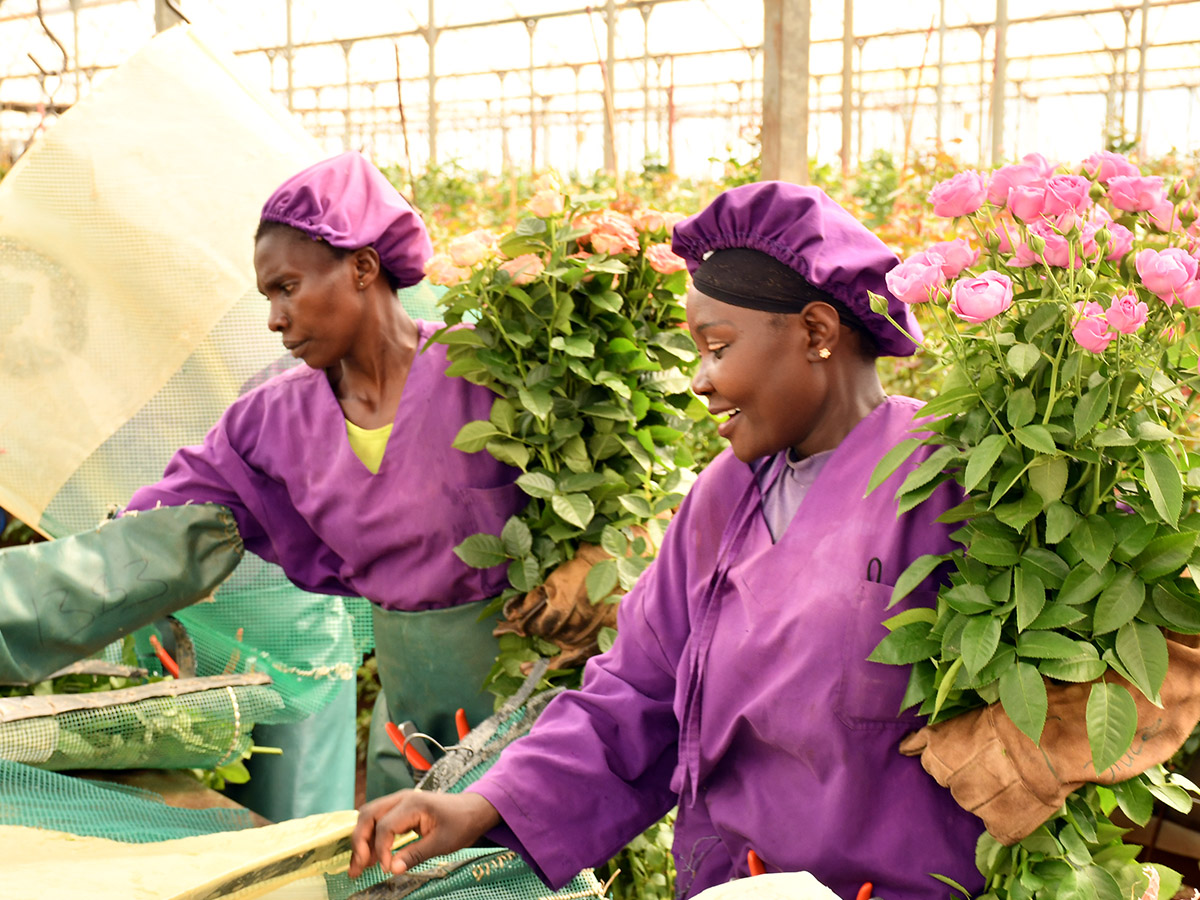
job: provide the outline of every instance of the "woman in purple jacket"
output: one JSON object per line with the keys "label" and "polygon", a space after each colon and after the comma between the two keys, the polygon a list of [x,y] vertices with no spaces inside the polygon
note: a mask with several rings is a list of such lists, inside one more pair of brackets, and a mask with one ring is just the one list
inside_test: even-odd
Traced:
{"label": "woman in purple jacket", "polygon": [[403,761],[383,733],[385,723],[412,720],[418,729],[447,744],[456,740],[455,711],[461,707],[476,722],[492,713],[492,698],[481,688],[498,652],[491,621],[480,621],[481,608],[507,585],[504,567],[476,570],[456,558],[452,548],[477,532],[497,533],[527,499],[514,483],[517,472],[485,453],[466,454],[451,446],[462,425],[490,415],[492,393],[446,373],[446,347],[426,344],[438,325],[410,319],[395,292],[420,281],[432,248],[421,218],[377,169],[358,153],[348,152],[316,164],[288,179],[264,203],[253,259],[260,290],[269,303],[267,323],[294,357],[304,361],[235,400],[200,446],[180,449],[159,482],[134,493],[128,511],[203,502],[230,508],[245,548],[280,566],[291,581],[308,592],[365,597],[371,601],[382,693],[373,720],[366,793],[373,798],[413,783]]}
{"label": "woman in purple jacket", "polygon": [[[747,874],[752,850],[770,871],[809,871],[843,897],[853,897],[867,881],[887,900],[945,897],[947,890],[930,872],[977,887],[973,848],[982,826],[896,746],[919,722],[899,713],[908,671],[866,661],[886,632],[881,620],[915,604],[932,605],[932,583],[886,613],[892,583],[915,557],[950,550],[949,529],[934,519],[957,500],[947,488],[916,510],[897,517],[894,490],[920,458],[911,460],[868,497],[867,483],[880,457],[909,433],[921,404],[885,395],[876,373],[876,356],[913,354],[913,343],[870,308],[869,291],[888,299],[891,315],[917,336],[916,322],[883,284],[897,257],[820,190],[775,182],[736,187],[675,228],[673,246],[693,272],[687,323],[702,358],[692,387],[723,420],[718,431],[731,445],[702,473],[668,530],[659,558],[620,605],[619,639],[610,652],[589,662],[582,690],[557,697],[528,736],[509,747],[483,779],[458,796],[402,792],[365,806],[355,832],[353,872],[376,858],[398,871],[487,834],[518,851],[548,884],[560,885],[582,867],[599,864],[673,806],[678,806],[674,850],[680,897]],[[391,855],[392,835],[411,829],[422,838]]]}

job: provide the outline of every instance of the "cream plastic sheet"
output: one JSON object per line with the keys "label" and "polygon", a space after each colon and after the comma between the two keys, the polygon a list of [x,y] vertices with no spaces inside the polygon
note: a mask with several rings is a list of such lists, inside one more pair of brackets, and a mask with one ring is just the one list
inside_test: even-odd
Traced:
{"label": "cream plastic sheet", "polygon": [[[322,156],[317,144],[276,100],[242,81],[233,55],[212,48],[193,30],[181,25],[156,37],[46,132],[0,183],[0,505],[35,527],[55,494],[90,455],[158,392],[230,309],[254,289],[251,240],[263,199],[284,179]],[[240,380],[226,377],[227,403],[237,395]],[[213,371],[208,383],[222,385],[222,372]],[[278,343],[263,327],[262,340]]]}
{"label": "cream plastic sheet", "polygon": [[[358,815],[352,810],[311,816],[265,827],[147,844],[134,844],[15,826],[0,826],[0,896],[7,900],[171,900],[255,900],[296,900],[325,897],[323,873],[344,872],[349,862],[349,838]],[[411,832],[397,839],[397,846],[417,838]]]}

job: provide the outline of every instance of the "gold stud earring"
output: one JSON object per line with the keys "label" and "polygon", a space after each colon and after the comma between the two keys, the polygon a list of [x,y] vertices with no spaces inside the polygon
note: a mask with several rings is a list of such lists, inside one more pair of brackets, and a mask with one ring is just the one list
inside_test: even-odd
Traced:
{"label": "gold stud earring", "polygon": [[358,287],[360,290],[364,289],[364,282],[360,280],[358,283]]}
{"label": "gold stud earring", "polygon": [[832,351],[827,347],[822,347],[818,352],[818,356],[823,360],[829,359],[832,355]]}

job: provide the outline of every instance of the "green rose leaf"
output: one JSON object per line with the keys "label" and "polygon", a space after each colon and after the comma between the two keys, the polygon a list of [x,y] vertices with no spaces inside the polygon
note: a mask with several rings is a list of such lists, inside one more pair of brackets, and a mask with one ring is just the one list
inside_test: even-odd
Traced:
{"label": "green rose leaf", "polygon": [[970,617],[961,635],[962,653],[962,661],[969,674],[974,677],[992,658],[995,653],[1000,641],[1002,623],[1000,619],[987,613]]}
{"label": "green rose leaf", "polygon": [[536,587],[540,578],[540,572],[537,560],[530,555],[523,558],[511,561],[507,570],[507,576],[511,585],[519,591],[528,592]]}
{"label": "green rose leaf", "polygon": [[1088,562],[1082,562],[1072,570],[1063,583],[1057,599],[1059,603],[1070,605],[1080,605],[1096,597],[1110,582],[1115,575],[1115,568],[1110,562],[1100,571],[1095,570]]}
{"label": "green rose leaf", "polygon": [[870,494],[892,475],[901,464],[910,457],[915,450],[923,444],[922,440],[915,438],[911,438],[902,441],[890,450],[884,456],[876,466],[869,481],[865,496]]}
{"label": "green rose leaf", "polygon": [[530,553],[532,546],[532,534],[527,524],[518,517],[514,516],[509,518],[503,528],[500,536],[505,554],[515,559],[523,557]]}
{"label": "green rose leaf", "polygon": [[1142,780],[1138,779],[1132,779],[1128,781],[1115,783],[1109,787],[1116,798],[1120,809],[1135,823],[1141,825],[1147,825],[1153,813],[1153,806],[1154,798]]}
{"label": "green rose leaf", "polygon": [[1039,547],[1026,550],[1021,561],[1020,565],[1037,575],[1044,585],[1049,589],[1056,589],[1061,587],[1070,572],[1070,567],[1061,557],[1046,548]]}
{"label": "green rose leaf", "polygon": [[937,555],[922,555],[915,559],[901,574],[897,580],[887,607],[889,609],[905,597],[932,574],[943,561],[944,557]]}
{"label": "green rose leaf", "polygon": [[1151,590],[1151,598],[1155,609],[1172,629],[1185,633],[1200,633],[1200,602],[1188,597],[1180,596],[1158,584]]}
{"label": "green rose leaf", "polygon": [[1061,457],[1038,457],[1028,470],[1030,485],[1041,498],[1045,505],[1060,501],[1067,484],[1069,467],[1066,459]]}
{"label": "green rose leaf", "polygon": [[1041,512],[1043,505],[1043,499],[1036,493],[1030,492],[1022,496],[1020,500],[1014,502],[998,505],[992,510],[998,520],[1016,531],[1020,531]]}
{"label": "green rose leaf", "polygon": [[1095,570],[1101,570],[1109,560],[1115,543],[1115,536],[1112,528],[1104,518],[1098,515],[1092,515],[1080,520],[1072,530],[1070,534],[1073,545],[1086,562]]}
{"label": "green rose leaf", "polygon": [[1101,593],[1097,602],[1094,614],[1093,634],[1101,634],[1114,631],[1133,619],[1141,609],[1145,599],[1145,585],[1135,572],[1125,567],[1120,567],[1112,581]]}
{"label": "green rose leaf", "polygon": [[589,571],[585,579],[585,585],[590,602],[597,603],[607,598],[614,591],[618,584],[618,573],[615,559],[607,559],[594,564]]}
{"label": "green rose leaf", "polygon": [[1099,448],[1117,446],[1130,446],[1136,444],[1136,439],[1129,435],[1127,431],[1120,427],[1113,427],[1099,432],[1093,439],[1093,446]]}
{"label": "green rose leaf", "polygon": [[1045,586],[1039,577],[1031,570],[1019,566],[1014,572],[1014,593],[1016,602],[1017,622],[1018,632],[1024,631],[1031,623],[1035,621],[1045,605],[1046,597]]}
{"label": "green rose leaf", "polygon": [[1007,402],[1006,413],[1009,423],[1015,430],[1027,425],[1033,420],[1036,410],[1036,402],[1031,390],[1023,387],[1013,392],[1009,397]]}
{"label": "green rose leaf", "polygon": [[1081,397],[1074,413],[1074,422],[1076,438],[1081,440],[1094,429],[1108,408],[1111,397],[1108,381],[1104,381],[1096,388],[1088,392]]}
{"label": "green rose leaf", "polygon": [[551,497],[557,490],[554,479],[544,473],[525,473],[517,478],[516,483],[528,496],[544,499]]}
{"label": "green rose leaf", "polygon": [[1001,434],[992,434],[984,438],[974,449],[970,451],[963,478],[962,486],[964,491],[970,492],[990,473],[1008,443],[1007,439]]}
{"label": "green rose leaf", "polygon": [[1117,656],[1133,684],[1153,703],[1159,703],[1159,693],[1166,674],[1168,662],[1168,651],[1165,637],[1158,627],[1145,622],[1133,621],[1118,629],[1115,647]]}
{"label": "green rose leaf", "polygon": [[937,417],[947,415],[956,415],[966,412],[978,404],[979,400],[979,391],[972,385],[942,392],[932,400],[927,403],[919,412],[920,417]]}
{"label": "green rose leaf", "polygon": [[465,424],[460,429],[452,444],[454,448],[466,453],[474,453],[483,450],[488,441],[500,434],[496,427],[489,421],[476,420]]}
{"label": "green rose leaf", "polygon": [[1158,423],[1149,421],[1139,423],[1137,430],[1137,436],[1139,440],[1157,442],[1169,441],[1174,440],[1175,436],[1170,430]]}
{"label": "green rose leaf", "polygon": [[501,462],[523,469],[527,466],[530,456],[530,449],[520,442],[512,440],[491,440],[485,445],[488,452],[495,458]]}
{"label": "green rose leaf", "polygon": [[1070,659],[1080,654],[1080,645],[1070,637],[1053,631],[1029,630],[1018,635],[1016,643],[1016,652],[1020,657],[1043,659]]}
{"label": "green rose leaf", "polygon": [[1045,532],[1045,538],[1048,543],[1057,544],[1066,538],[1079,520],[1079,516],[1071,506],[1060,501],[1056,501],[1049,504],[1045,510],[1046,527]]}
{"label": "green rose leaf", "polygon": [[1097,773],[1102,773],[1121,759],[1131,746],[1137,727],[1137,709],[1134,699],[1124,687],[1113,683],[1099,682],[1092,686],[1086,706],[1086,722],[1093,763]]}
{"label": "green rose leaf", "polygon": [[1009,366],[1017,374],[1018,378],[1024,378],[1033,368],[1041,358],[1041,352],[1036,346],[1026,343],[1016,343],[1009,350],[1006,357]]}
{"label": "green rose leaf", "polygon": [[518,389],[518,396],[523,406],[538,418],[544,421],[552,409],[553,403],[549,389],[540,387],[529,389],[521,385]]}
{"label": "green rose leaf", "polygon": [[591,500],[586,494],[578,493],[570,494],[556,494],[550,498],[553,511],[564,520],[581,529],[586,529],[594,516],[595,510],[594,505]]}
{"label": "green rose leaf", "polygon": [[466,564],[475,568],[489,568],[506,562],[508,558],[501,538],[488,534],[476,534],[469,537],[453,549],[454,553]]}
{"label": "green rose leaf", "polygon": [[611,556],[615,558],[625,557],[629,548],[629,543],[626,537],[622,532],[611,526],[605,526],[601,534],[601,547]]}
{"label": "green rose leaf", "polygon": [[515,234],[523,236],[531,236],[541,234],[546,231],[546,223],[542,219],[535,217],[527,217],[520,220],[514,230]]}
{"label": "green rose leaf", "polygon": [[1109,667],[1100,659],[1094,648],[1081,642],[1077,646],[1082,651],[1087,650],[1073,657],[1062,659],[1043,659],[1037,665],[1039,672],[1044,676],[1073,683],[1087,683],[1099,679]]}
{"label": "green rose leaf", "polygon": [[1131,564],[1144,581],[1151,582],[1177,575],[1183,571],[1191,556],[1197,541],[1198,533],[1189,531],[1165,534],[1150,541],[1146,548],[1132,560]]}
{"label": "green rose leaf", "polygon": [[[1081,869],[1071,869],[1059,883],[1056,896],[1057,900],[1124,900],[1123,894],[1115,878],[1105,869],[1097,865],[1088,865]],[[1063,832],[1070,832],[1069,828]]]}
{"label": "green rose leaf", "polygon": [[1018,442],[1036,452],[1051,455],[1058,451],[1054,440],[1050,433],[1043,425],[1032,424],[1014,428],[1014,436]]}
{"label": "green rose leaf", "polygon": [[1173,455],[1163,448],[1145,450],[1141,455],[1144,466],[1146,484],[1156,511],[1169,525],[1175,525],[1178,521],[1182,505],[1183,494],[1182,477]]}
{"label": "green rose leaf", "polygon": [[512,434],[516,425],[516,415],[515,408],[511,402],[504,398],[496,398],[493,402],[489,418],[490,422],[503,434]]}
{"label": "green rose leaf", "polygon": [[927,660],[937,655],[940,651],[940,642],[929,637],[931,626],[926,622],[915,622],[901,627],[891,632],[877,645],[868,658],[871,662],[899,665],[911,664]]}
{"label": "green rose leaf", "polygon": [[1013,541],[984,534],[977,534],[971,540],[968,551],[968,556],[986,564],[1002,567],[1009,567],[1017,564],[1020,559],[1019,551]]}
{"label": "green rose leaf", "polygon": [[1048,705],[1045,683],[1034,664],[1019,662],[1014,666],[1008,669],[1000,676],[999,683],[1000,701],[1005,712],[1017,727],[1035,742],[1039,741],[1045,722]]}
{"label": "green rose leaf", "polygon": [[959,452],[955,447],[943,446],[934,451],[930,456],[915,469],[909,473],[897,491],[897,496],[903,495],[916,490],[926,485],[945,469],[946,465],[958,456]]}

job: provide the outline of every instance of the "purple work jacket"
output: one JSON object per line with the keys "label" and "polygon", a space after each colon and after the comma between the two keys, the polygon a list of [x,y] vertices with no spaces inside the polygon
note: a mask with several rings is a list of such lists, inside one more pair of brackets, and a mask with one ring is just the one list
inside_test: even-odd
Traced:
{"label": "purple work jacket", "polygon": [[324,372],[298,365],[235,400],[200,446],[178,450],[159,483],[137,490],[127,508],[135,510],[194,502],[214,502],[231,508],[247,549],[280,566],[293,583],[312,592],[365,597],[385,609],[411,611],[447,607],[496,596],[507,586],[504,566],[482,571],[465,565],[451,549],[475,532],[499,534],[508,517],[521,509],[527,498],[513,482],[518,472],[483,452],[468,455],[450,446],[463,423],[489,417],[493,396],[490,390],[444,374],[447,364],[445,345],[425,343],[439,325],[418,321],[419,344],[378,473],[372,475],[349,445],[345,417]]}
{"label": "purple work jacket", "polygon": [[957,499],[947,487],[919,509],[897,518],[894,490],[925,454],[920,453],[866,499],[868,478],[884,453],[906,436],[920,403],[899,396],[882,403],[847,436],[820,472],[778,543],[773,543],[761,512],[761,494],[752,469],[726,450],[702,473],[668,530],[659,557],[620,605],[618,639],[612,650],[588,663],[582,690],[557,697],[528,736],[512,745],[473,790],[488,798],[504,820],[492,836],[520,852],[550,885],[561,885],[582,867],[600,864],[670,808],[678,804],[674,851],[680,896],[748,874],[747,853],[753,848],[770,872],[808,870],[843,898],[853,898],[865,881],[887,900],[942,900],[950,890],[928,873],[948,875],[971,889],[982,885],[973,860],[981,824],[896,747],[902,736],[920,725],[912,714],[898,715],[909,669],[867,662],[867,656],[886,633],[882,620],[915,604],[932,605],[934,593],[923,589],[887,612],[892,584],[914,557],[951,549],[947,528],[933,520]]}

